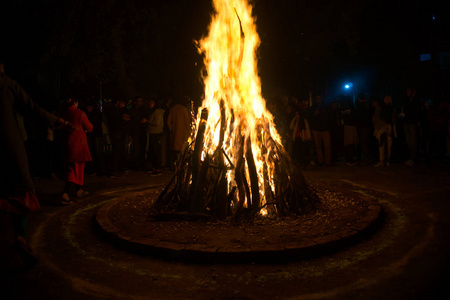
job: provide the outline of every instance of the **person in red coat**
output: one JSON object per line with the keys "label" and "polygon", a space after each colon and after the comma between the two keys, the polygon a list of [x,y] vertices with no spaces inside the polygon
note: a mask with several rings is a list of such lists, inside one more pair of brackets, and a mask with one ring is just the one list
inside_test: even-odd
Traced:
{"label": "person in red coat", "polygon": [[88,119],[84,111],[78,109],[78,99],[70,98],[66,101],[67,107],[63,115],[64,120],[67,120],[72,126],[72,128],[64,131],[62,135],[65,169],[65,185],[61,203],[64,204],[72,204],[70,196],[82,197],[88,194],[82,187],[84,182],[84,172],[85,162],[92,160],[87,141],[86,132],[92,132],[93,128],[92,124]]}

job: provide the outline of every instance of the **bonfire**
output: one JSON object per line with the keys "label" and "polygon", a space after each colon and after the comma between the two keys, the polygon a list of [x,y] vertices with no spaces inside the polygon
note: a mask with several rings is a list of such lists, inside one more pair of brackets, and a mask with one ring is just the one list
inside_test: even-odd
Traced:
{"label": "bonfire", "polygon": [[205,74],[203,74],[204,90],[204,98],[198,113],[193,132],[178,162],[174,177],[159,196],[155,205],[159,210],[185,212],[194,215],[206,215],[221,219],[230,218],[237,219],[243,216],[257,216],[280,217],[298,215],[315,207],[319,199],[306,182],[301,171],[293,165],[289,156],[282,145],[271,114],[267,109],[261,91],[261,83],[257,71],[256,51],[260,42],[252,12],[252,6],[244,0],[214,0],[215,13],[212,17],[208,35],[197,42],[199,52],[204,56]]}

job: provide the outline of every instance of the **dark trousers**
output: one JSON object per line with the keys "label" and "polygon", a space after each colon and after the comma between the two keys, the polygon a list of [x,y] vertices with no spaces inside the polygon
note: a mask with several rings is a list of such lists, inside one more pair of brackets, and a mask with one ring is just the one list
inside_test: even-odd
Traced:
{"label": "dark trousers", "polygon": [[133,137],[133,150],[134,152],[132,158],[132,166],[137,169],[143,168],[145,160],[145,155],[147,143],[147,134],[146,130],[139,130]]}
{"label": "dark trousers", "polygon": [[370,141],[372,134],[373,136],[373,132],[372,128],[368,127],[358,127],[357,129],[358,133],[359,147],[359,155],[360,159],[362,153],[362,161],[366,163],[370,163]]}
{"label": "dark trousers", "polygon": [[102,176],[104,169],[103,142],[103,138],[101,137],[91,137],[87,139],[90,152],[92,157],[92,161],[86,163],[86,170],[88,174],[98,173],[97,174]]}
{"label": "dark trousers", "polygon": [[353,144],[349,144],[344,147],[345,157],[346,162],[349,163],[353,163],[355,162],[356,150],[356,146]]}
{"label": "dark trousers", "polygon": [[295,163],[302,164],[306,164],[312,161],[313,160],[314,152],[314,146],[313,141],[303,141],[300,137],[293,142],[293,153],[292,157]]}
{"label": "dark trousers", "polygon": [[111,170],[112,172],[119,171],[123,171],[124,166],[125,152],[125,136],[124,132],[112,132],[111,135],[112,153]]}
{"label": "dark trousers", "polygon": [[331,139],[329,130],[325,131],[316,131],[312,131],[316,151],[317,159],[319,164],[323,164],[326,163],[327,165],[331,164]]}
{"label": "dark trousers", "polygon": [[149,134],[149,143],[148,158],[152,164],[152,168],[159,170],[161,169],[161,147],[162,133],[158,134]]}
{"label": "dark trousers", "polygon": [[414,161],[415,160],[417,159],[418,146],[419,140],[419,129],[418,125],[414,123],[414,124],[405,123],[404,126],[405,139],[410,153],[410,159]]}

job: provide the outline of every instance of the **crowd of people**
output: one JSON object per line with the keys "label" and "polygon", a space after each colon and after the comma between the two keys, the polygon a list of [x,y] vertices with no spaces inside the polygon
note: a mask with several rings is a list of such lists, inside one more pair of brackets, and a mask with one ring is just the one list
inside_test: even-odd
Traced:
{"label": "crowd of people", "polygon": [[189,97],[169,98],[164,101],[158,101],[154,99],[147,100],[139,96],[130,101],[121,100],[105,102],[102,114],[97,104],[87,116],[101,128],[98,133],[88,134],[88,140],[92,153],[96,153],[88,173],[108,176],[121,177],[127,169],[147,171],[153,176],[160,176],[162,168],[173,169],[176,159],[191,133],[191,126],[193,119],[191,102]]}
{"label": "crowd of people", "polygon": [[[407,166],[412,166],[420,161],[427,163],[434,161],[444,161],[449,154],[449,133],[450,105],[444,94],[432,103],[418,98],[413,88],[407,88],[403,99],[394,102],[391,95],[387,94],[379,99],[362,92],[354,101],[349,98],[339,98],[333,101],[326,100],[319,94],[311,98],[299,100],[294,96],[284,97],[277,101],[269,101],[268,107],[274,116],[276,126],[287,151],[297,165],[332,165],[339,161],[343,161],[350,166],[358,164],[371,165],[378,167],[390,166],[393,161],[403,160]],[[76,111],[82,111],[89,123],[77,124],[82,129],[80,135],[85,134],[89,157],[85,154],[86,173],[90,175],[122,177],[127,170],[135,170],[146,171],[153,176],[160,176],[162,168],[173,169],[174,164],[190,134],[195,112],[192,103],[188,97],[156,99],[137,96],[130,100],[106,100],[100,101],[92,99],[76,101]],[[60,174],[67,174],[67,157],[68,149],[62,149],[67,138],[61,130],[56,132],[48,127],[52,142],[46,167],[51,172],[50,176],[54,177],[53,171]],[[75,187],[68,183],[63,195],[64,202],[71,203],[66,195],[83,195],[82,180],[73,180]],[[73,104],[56,114],[65,119],[69,118],[67,112]],[[63,100],[64,106],[71,98]]]}
{"label": "crowd of people", "polygon": [[[188,97],[169,98],[159,101],[153,98],[145,99],[141,96],[137,96],[130,100],[105,100],[101,101],[91,98],[85,100],[70,96],[61,101],[59,108],[54,114],[68,120],[71,125],[71,129],[56,130],[50,126],[46,128],[46,135],[40,134],[40,142],[29,139],[25,141],[31,161],[30,166],[32,177],[65,178],[68,171],[68,162],[83,162],[83,169],[76,169],[72,166],[73,173],[80,174],[115,177],[122,177],[128,170],[145,171],[154,176],[161,175],[161,170],[165,168],[173,170],[178,156],[191,133],[191,128],[194,116],[192,103]],[[71,204],[70,196],[83,195],[88,193],[82,187],[82,177],[70,180],[75,186],[68,184],[63,194],[63,203]],[[37,161],[41,164],[35,165],[32,161]],[[22,130],[26,132],[26,125]]]}
{"label": "crowd of people", "polygon": [[271,102],[269,107],[275,117],[275,122],[286,149],[297,165],[323,165],[330,166],[342,159],[349,167],[358,164],[371,165],[378,167],[389,167],[394,159],[396,163],[403,160],[405,166],[413,166],[421,161],[427,164],[434,162],[446,162],[450,154],[450,122],[450,101],[443,91],[434,99],[420,99],[413,87],[406,88],[404,99],[399,99],[394,103],[391,95],[387,94],[380,98],[369,96],[365,93],[360,93],[355,101],[350,98],[339,98],[332,101],[324,102],[321,95],[299,101],[295,96],[285,97],[280,101]]}
{"label": "crowd of people", "polygon": [[[89,193],[83,188],[85,173],[121,177],[126,169],[144,170],[155,176],[161,175],[161,169],[165,167],[173,169],[178,156],[190,137],[193,118],[192,103],[188,97],[169,99],[163,103],[152,99],[145,101],[143,97],[136,97],[131,101],[122,100],[101,102],[90,99],[83,101],[73,96],[69,96],[63,99],[59,109],[51,113],[37,105],[18,83],[5,75],[3,58],[0,58],[0,157],[2,165],[0,199],[0,220],[10,219],[14,237],[13,247],[28,265],[32,266],[37,263],[37,259],[33,254],[25,238],[28,214],[39,209],[40,205],[34,188],[33,177],[40,174],[63,179],[65,183],[60,199],[61,205],[70,205],[72,197],[83,197]],[[43,162],[42,171],[36,170],[36,161]],[[39,129],[45,128],[45,134],[35,134]],[[30,126],[29,120],[38,121]],[[45,124],[45,126],[32,126],[37,124]]]}
{"label": "crowd of people", "polygon": [[[72,204],[71,197],[83,197],[89,193],[83,189],[85,172],[89,175],[120,177],[129,169],[149,172],[153,176],[159,176],[163,168],[174,169],[178,158],[192,131],[195,115],[192,101],[187,96],[160,100],[138,96],[131,100],[100,101],[92,99],[82,100],[72,96],[62,99],[60,110],[50,113],[38,106],[18,84],[4,74],[4,64],[0,59],[1,123],[0,156],[4,170],[0,173],[3,186],[0,195],[0,211],[10,214],[15,237],[15,246],[30,265],[37,263],[25,239],[27,213],[38,209],[39,205],[31,178],[35,170],[29,168],[37,159],[43,162],[48,176],[63,178],[66,184],[61,194],[61,204]],[[413,88],[407,88],[404,99],[394,102],[389,93],[380,99],[361,93],[355,101],[343,99],[324,101],[319,93],[312,99],[299,100],[295,97],[284,97],[278,101],[269,101],[268,107],[274,116],[275,123],[284,145],[296,165],[323,165],[330,166],[343,159],[348,166],[359,164],[387,167],[393,162],[393,157],[400,159],[409,167],[423,161],[428,164],[434,161],[443,162],[450,156],[450,102],[444,92],[432,100],[420,99]],[[38,148],[44,149],[38,159],[33,158],[37,148],[29,138],[24,120],[35,117],[47,123],[45,139]]]}

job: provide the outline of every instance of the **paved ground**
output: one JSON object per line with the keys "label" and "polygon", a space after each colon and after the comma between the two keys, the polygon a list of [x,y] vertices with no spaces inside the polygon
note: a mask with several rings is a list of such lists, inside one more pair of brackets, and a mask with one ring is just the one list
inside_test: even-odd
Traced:
{"label": "paved ground", "polygon": [[61,180],[37,179],[36,183],[42,203],[42,209],[29,220],[29,240],[41,262],[34,269],[10,275],[8,279],[3,280],[1,290],[7,299],[27,299],[31,298],[56,299],[334,299],[448,299],[450,295],[449,251],[450,179],[448,166],[418,166],[407,168],[400,164],[380,169],[369,166],[347,166],[338,164],[332,167],[308,167],[304,172],[306,179],[327,182],[378,199],[383,205],[387,213],[386,221],[383,227],[372,236],[358,244],[323,257],[280,264],[195,264],[163,260],[131,253],[102,240],[92,227],[92,220],[96,211],[101,205],[122,196],[161,186],[170,178],[171,174],[168,170],[160,177],[152,177],[142,172],[129,172],[124,178],[88,177],[85,182],[92,195],[69,207],[56,206],[54,201],[63,185]]}

